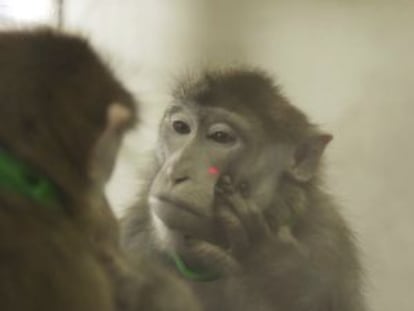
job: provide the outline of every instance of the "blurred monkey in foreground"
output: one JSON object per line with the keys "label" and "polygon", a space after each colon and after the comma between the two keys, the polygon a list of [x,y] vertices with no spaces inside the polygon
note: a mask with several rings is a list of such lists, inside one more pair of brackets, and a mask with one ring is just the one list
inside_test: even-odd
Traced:
{"label": "blurred monkey in foreground", "polygon": [[117,80],[94,52],[86,41],[75,36],[44,29],[32,31],[5,31],[0,34],[0,309],[13,311],[40,310],[112,311],[119,310],[197,310],[186,288],[160,269],[145,262],[133,267],[128,264],[118,246],[118,231],[117,222],[108,205],[104,193],[104,186],[111,174],[123,134],[136,123],[136,108],[132,97]]}

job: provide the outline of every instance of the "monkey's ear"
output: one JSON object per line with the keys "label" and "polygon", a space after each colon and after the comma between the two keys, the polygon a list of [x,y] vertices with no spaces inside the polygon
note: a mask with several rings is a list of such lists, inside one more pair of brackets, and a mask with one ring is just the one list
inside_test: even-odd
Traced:
{"label": "monkey's ear", "polygon": [[314,175],[319,163],[321,157],[325,149],[328,144],[333,138],[333,136],[329,134],[318,134],[308,138],[297,146],[294,152],[293,158],[292,165],[289,170],[290,175],[297,180],[303,182],[309,181]]}
{"label": "monkey's ear", "polygon": [[107,113],[106,126],[96,143],[90,161],[90,175],[93,181],[99,184],[104,185],[109,179],[115,165],[116,159],[122,140],[124,132],[129,126],[134,118],[133,112],[127,107],[119,103],[112,103],[108,108]]}
{"label": "monkey's ear", "polygon": [[134,117],[132,114],[133,112],[127,107],[119,103],[114,102],[110,105],[107,111],[107,118],[106,131],[111,131],[118,132],[118,133],[124,129],[130,124]]}

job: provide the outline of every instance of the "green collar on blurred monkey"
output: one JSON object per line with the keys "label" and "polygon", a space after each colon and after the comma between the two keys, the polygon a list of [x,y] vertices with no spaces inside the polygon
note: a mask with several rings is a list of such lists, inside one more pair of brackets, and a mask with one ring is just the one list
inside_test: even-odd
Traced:
{"label": "green collar on blurred monkey", "polygon": [[219,273],[211,271],[203,270],[205,271],[198,271],[187,266],[180,256],[177,254],[171,254],[170,256],[176,268],[182,276],[189,280],[203,282],[213,281],[219,279],[220,277]]}
{"label": "green collar on blurred monkey", "polygon": [[59,191],[55,185],[46,177],[36,171],[28,165],[1,147],[0,148],[0,188],[7,190],[5,191],[13,192],[28,198],[38,204],[48,206],[56,206],[60,205]]}

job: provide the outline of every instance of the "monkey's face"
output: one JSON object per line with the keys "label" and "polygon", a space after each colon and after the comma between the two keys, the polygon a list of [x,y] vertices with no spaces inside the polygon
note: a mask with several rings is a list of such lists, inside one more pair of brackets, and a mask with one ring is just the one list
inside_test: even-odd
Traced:
{"label": "monkey's face", "polygon": [[[161,124],[157,158],[160,164],[160,168],[151,187],[149,199],[150,209],[154,227],[163,247],[177,249],[185,248],[185,244],[189,237],[220,243],[219,228],[215,222],[215,215],[219,206],[216,195],[216,186],[220,181],[222,176],[230,176],[236,185],[246,188],[252,193],[273,193],[265,189],[275,186],[276,179],[274,174],[266,176],[268,159],[262,158],[270,156],[269,152],[259,153],[265,150],[266,142],[262,139],[263,135],[252,130],[251,121],[239,114],[216,107],[200,107],[193,105],[173,105],[166,113]],[[258,183],[251,183],[250,179],[258,180]],[[260,179],[255,177],[258,174],[262,175]]]}

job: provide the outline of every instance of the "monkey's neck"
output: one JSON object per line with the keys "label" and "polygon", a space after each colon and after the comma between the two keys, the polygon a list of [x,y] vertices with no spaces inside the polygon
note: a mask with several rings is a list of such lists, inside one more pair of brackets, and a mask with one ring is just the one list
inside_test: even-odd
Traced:
{"label": "monkey's neck", "polygon": [[54,206],[59,205],[60,202],[57,188],[48,178],[39,173],[24,162],[16,157],[12,154],[0,146],[0,187],[10,192],[13,192],[28,198],[41,205]]}

